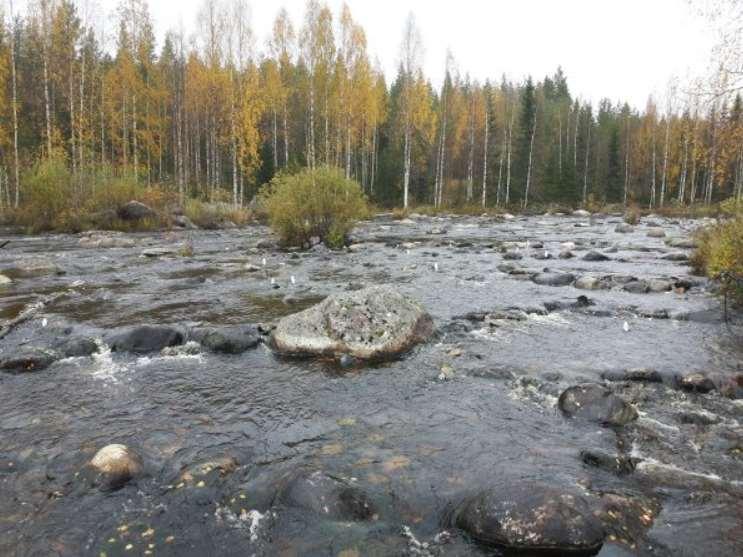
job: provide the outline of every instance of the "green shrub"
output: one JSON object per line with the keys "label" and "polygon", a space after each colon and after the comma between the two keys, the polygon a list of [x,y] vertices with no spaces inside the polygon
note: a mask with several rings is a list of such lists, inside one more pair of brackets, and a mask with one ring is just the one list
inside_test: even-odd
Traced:
{"label": "green shrub", "polygon": [[70,212],[75,206],[71,175],[63,156],[57,155],[37,162],[23,177],[23,204],[16,217],[18,222],[34,230],[46,230],[54,228],[58,220],[69,218]]}
{"label": "green shrub", "polygon": [[291,246],[308,247],[314,237],[318,238],[330,247],[338,248],[346,243],[348,234],[357,221],[368,216],[369,212],[367,202],[359,184],[344,177],[340,170],[327,167],[322,167],[315,169],[305,169],[293,175],[278,175],[260,193],[261,203],[265,206],[270,225],[280,237],[282,244]]}
{"label": "green shrub", "polygon": [[691,261],[695,271],[721,283],[722,294],[727,294],[738,304],[743,304],[743,214],[732,219],[721,222],[714,226],[701,230],[697,235],[698,247],[693,256]]}

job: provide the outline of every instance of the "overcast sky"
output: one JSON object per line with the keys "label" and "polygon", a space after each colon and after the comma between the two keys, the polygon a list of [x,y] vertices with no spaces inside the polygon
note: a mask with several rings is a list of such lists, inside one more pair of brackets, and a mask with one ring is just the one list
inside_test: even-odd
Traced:
{"label": "overcast sky", "polygon": [[[706,66],[712,37],[701,18],[695,16],[686,0],[346,0],[354,17],[366,30],[371,58],[378,58],[388,77],[393,77],[397,65],[403,25],[408,13],[414,13],[423,37],[425,49],[424,70],[437,86],[444,72],[446,50],[451,49],[461,73],[482,80],[489,78],[498,81],[503,73],[516,81],[530,74],[539,80],[561,65],[568,77],[572,93],[595,102],[604,96],[614,100],[627,100],[636,107],[643,108],[650,92],[661,96],[670,77],[702,73]],[[182,25],[187,31],[195,29],[200,0],[150,0],[150,8],[160,38],[166,30]],[[297,27],[301,25],[306,0],[251,0],[252,20],[258,48],[263,48],[277,10],[283,5],[288,9]],[[100,0],[109,23],[118,0]],[[343,0],[327,0],[336,15]]]}

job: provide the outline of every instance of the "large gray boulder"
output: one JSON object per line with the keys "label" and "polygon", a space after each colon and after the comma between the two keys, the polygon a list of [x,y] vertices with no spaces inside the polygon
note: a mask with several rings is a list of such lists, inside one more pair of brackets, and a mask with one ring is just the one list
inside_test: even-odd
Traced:
{"label": "large gray boulder", "polygon": [[117,214],[120,219],[127,221],[136,221],[148,218],[152,218],[156,217],[155,211],[146,205],[138,201],[133,200],[118,208]]}
{"label": "large gray boulder", "polygon": [[605,531],[589,499],[575,492],[561,490],[531,482],[513,482],[489,489],[467,500],[457,513],[455,519],[456,525],[479,542],[529,554],[545,553],[555,555],[596,554],[604,543]]}
{"label": "large gray boulder", "polygon": [[346,354],[362,360],[380,360],[393,358],[405,352],[417,344],[423,342],[433,333],[434,327],[432,318],[419,304],[407,298],[389,286],[375,286],[353,292],[346,292],[330,296],[320,303],[302,312],[285,317],[279,321],[272,338],[273,344],[278,352],[290,355],[315,355],[337,357]]}

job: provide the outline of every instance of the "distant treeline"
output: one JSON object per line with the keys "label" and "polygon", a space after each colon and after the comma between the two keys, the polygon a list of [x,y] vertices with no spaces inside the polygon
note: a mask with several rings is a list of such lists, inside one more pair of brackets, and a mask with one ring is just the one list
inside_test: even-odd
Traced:
{"label": "distant treeline", "polygon": [[370,58],[363,29],[344,6],[336,18],[324,4],[309,0],[303,22],[292,22],[284,9],[278,13],[267,45],[256,50],[245,0],[205,0],[198,18],[198,32],[192,37],[170,31],[158,51],[146,0],[122,0],[117,12],[115,48],[107,48],[95,30],[102,27],[69,0],[33,0],[25,14],[5,14],[0,39],[0,199],[5,206],[23,205],[29,170],[45,159],[65,160],[76,192],[94,192],[102,172],[129,177],[143,185],[165,186],[181,196],[246,203],[276,172],[320,165],[336,166],[360,183],[371,199],[381,205],[522,205],[555,202],[577,205],[590,202],[637,203],[651,207],[714,201],[743,194],[743,104],[735,92],[714,97],[693,94],[676,86],[658,106],[651,98],[642,113],[625,104],[604,100],[596,107],[572,95],[562,69],[539,81],[512,82],[504,77],[482,83],[467,77],[447,58],[445,83],[436,90],[421,69],[422,44],[412,16],[405,24],[398,75],[390,85]]}

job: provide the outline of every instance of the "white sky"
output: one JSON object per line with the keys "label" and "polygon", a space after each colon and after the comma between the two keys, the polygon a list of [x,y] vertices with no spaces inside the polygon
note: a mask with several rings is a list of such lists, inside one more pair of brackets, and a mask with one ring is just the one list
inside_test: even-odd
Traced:
{"label": "white sky", "polygon": [[[539,80],[562,64],[573,94],[595,102],[604,97],[628,101],[637,108],[643,108],[650,93],[661,99],[671,75],[684,77],[705,72],[713,35],[685,0],[346,0],[354,17],[366,30],[372,60],[377,56],[389,79],[395,74],[403,25],[408,13],[414,12],[425,46],[424,71],[438,87],[443,75],[446,50],[451,48],[461,73],[483,81],[486,77],[499,82],[502,73],[517,81],[530,74]],[[187,31],[195,29],[197,12],[202,0],[150,0],[150,9],[160,38],[167,29],[183,26]],[[252,19],[258,47],[262,49],[278,9],[285,5],[298,28],[303,18],[305,0],[252,0]],[[119,0],[98,0],[102,3],[109,30],[113,27],[112,12]],[[326,0],[335,15],[343,0]]]}

